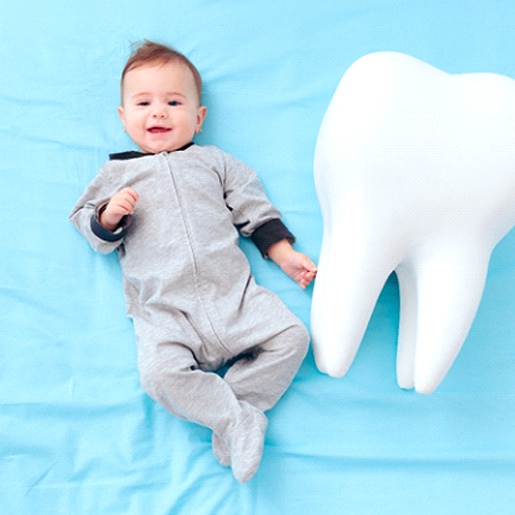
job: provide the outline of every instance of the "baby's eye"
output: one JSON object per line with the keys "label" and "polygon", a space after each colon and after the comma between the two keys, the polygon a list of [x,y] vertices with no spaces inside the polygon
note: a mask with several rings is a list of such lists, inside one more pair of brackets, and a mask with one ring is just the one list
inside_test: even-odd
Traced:
{"label": "baby's eye", "polygon": [[179,106],[180,104],[180,102],[176,100],[173,100],[168,102],[168,105],[173,106]]}
{"label": "baby's eye", "polygon": [[146,106],[150,105],[150,103],[146,101],[141,101],[136,104],[139,106]]}

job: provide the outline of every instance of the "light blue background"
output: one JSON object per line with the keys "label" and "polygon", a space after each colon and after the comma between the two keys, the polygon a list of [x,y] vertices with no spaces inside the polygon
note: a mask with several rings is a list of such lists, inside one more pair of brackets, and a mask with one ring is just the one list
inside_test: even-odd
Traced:
{"label": "light blue background", "polygon": [[[396,50],[412,55],[452,73],[488,71],[515,77],[515,3],[511,0],[296,0],[244,2],[240,0],[56,1],[2,2],[0,24],[0,515],[158,515],[169,514],[262,515],[515,514],[515,232],[511,232],[494,251],[482,304],[464,348],[440,388],[429,397],[398,389],[394,371],[398,318],[398,291],[395,279],[388,281],[354,364],[345,378],[336,381],[317,372],[310,353],[290,390],[271,413],[262,467],[248,485],[239,485],[211,454],[209,430],[176,419],[149,399],[139,387],[132,327],[125,314],[117,256],[96,255],[66,220],[74,202],[110,152],[132,148],[117,117],[119,75],[133,43],[146,37],[176,46],[196,63],[204,78],[208,118],[198,142],[217,144],[254,167],[298,240],[298,249],[318,259],[323,226],[313,183],[312,161],[318,127],[339,79],[353,61],[371,51]],[[308,325],[312,289],[303,292],[244,240],[258,282],[275,290]]]}

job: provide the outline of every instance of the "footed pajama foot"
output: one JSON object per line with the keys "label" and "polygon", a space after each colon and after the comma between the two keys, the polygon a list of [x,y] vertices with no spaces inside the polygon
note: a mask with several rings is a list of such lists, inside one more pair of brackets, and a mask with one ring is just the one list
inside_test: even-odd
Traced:
{"label": "footed pajama foot", "polygon": [[[259,466],[263,452],[265,435],[268,421],[264,413],[246,402],[241,402],[242,406],[246,414],[241,422],[224,437],[219,437],[214,434],[213,443],[217,442],[213,447],[215,455],[222,465],[229,460],[234,477],[241,483],[245,483],[249,481],[256,472]],[[219,439],[223,445],[218,445],[217,439]],[[224,453],[226,448],[228,454]]]}
{"label": "footed pajama foot", "polygon": [[229,449],[223,440],[213,431],[212,438],[212,445],[213,453],[216,458],[220,464],[224,467],[229,467],[231,464],[231,457]]}

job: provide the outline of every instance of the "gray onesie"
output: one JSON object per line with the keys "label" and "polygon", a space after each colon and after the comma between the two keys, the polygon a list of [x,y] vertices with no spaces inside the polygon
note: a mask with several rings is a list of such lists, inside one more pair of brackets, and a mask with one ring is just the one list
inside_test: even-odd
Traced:
{"label": "gray onesie", "polygon": [[[306,329],[274,293],[256,284],[251,274],[248,261],[238,245],[238,230],[244,237],[259,234],[257,243],[263,253],[274,240],[292,237],[280,221],[280,213],[268,200],[255,173],[240,161],[215,147],[191,145],[184,150],[125,159],[115,158],[105,164],[77,202],[69,218],[96,251],[107,253],[117,249],[123,273],[127,313],[133,320],[138,346],[138,360],[141,384],[148,394],[175,415],[208,427],[223,439],[248,415],[245,406],[249,404],[262,411],[270,409],[287,389],[307,352],[308,336]],[[116,231],[110,232],[99,224],[98,215],[113,195],[125,186],[133,187],[140,195],[133,217],[127,217]],[[228,363],[229,369],[223,378],[213,371]]]}

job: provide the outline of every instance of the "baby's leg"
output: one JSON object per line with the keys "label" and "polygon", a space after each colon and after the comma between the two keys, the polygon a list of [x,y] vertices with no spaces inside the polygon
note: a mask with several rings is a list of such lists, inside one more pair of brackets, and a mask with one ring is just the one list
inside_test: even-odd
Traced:
{"label": "baby's leg", "polygon": [[263,411],[269,410],[274,406],[290,385],[308,351],[309,337],[308,332],[301,323],[297,325],[291,325],[279,333],[265,341],[257,347],[251,350],[248,355],[236,361],[229,369],[225,375],[224,379],[239,400],[245,401]]}
{"label": "baby's leg", "polygon": [[[271,338],[245,356],[235,362],[226,373],[224,379],[231,387],[237,398],[254,406],[261,411],[265,411],[273,407],[284,393],[291,383],[307,352],[309,341],[309,336],[305,328],[301,324],[290,327],[281,333]],[[223,466],[228,466],[235,460],[231,451],[217,432],[213,432],[212,446],[214,454]]]}
{"label": "baby's leg", "polygon": [[247,403],[239,401],[229,385],[217,374],[200,370],[191,350],[182,345],[162,343],[154,347],[150,355],[140,356],[140,377],[142,386],[152,398],[161,404],[169,411],[179,417],[209,427],[219,437],[230,454],[233,473],[238,481],[247,482],[257,470],[261,459],[267,422],[265,415],[259,410]]}
{"label": "baby's leg", "polygon": [[185,345],[161,343],[151,349],[147,348],[144,356],[139,355],[140,381],[142,386],[149,395],[176,416],[210,428],[219,433],[230,431],[232,427],[241,421],[242,410],[239,402],[229,386],[217,374],[200,370],[198,364],[192,351]]}

